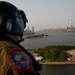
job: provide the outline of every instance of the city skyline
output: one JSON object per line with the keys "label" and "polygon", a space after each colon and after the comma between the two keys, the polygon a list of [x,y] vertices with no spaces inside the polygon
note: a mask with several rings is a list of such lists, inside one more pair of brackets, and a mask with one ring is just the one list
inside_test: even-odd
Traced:
{"label": "city skyline", "polygon": [[59,28],[64,27],[62,28],[69,26],[69,24],[70,20],[75,28],[75,7],[74,9],[75,5],[75,0],[0,0],[2,1],[6,1],[10,2],[15,5],[19,8],[25,11],[26,14],[28,19],[27,28],[29,25],[30,29],[33,27],[35,27],[35,31],[37,31],[43,28],[47,28],[45,29],[52,28],[57,28],[61,27]]}
{"label": "city skyline", "polygon": [[[43,28],[38,30],[38,31],[42,31],[51,30],[49,29],[54,30],[59,30],[57,31],[61,30],[60,31],[63,29],[71,29],[71,31],[75,31],[75,25],[74,27],[73,24],[71,20],[70,19],[69,25],[65,27],[61,27],[53,28]],[[33,25],[31,29],[29,26],[24,30],[35,32],[33,31],[35,31],[35,27]],[[72,30],[73,28],[74,30]]]}

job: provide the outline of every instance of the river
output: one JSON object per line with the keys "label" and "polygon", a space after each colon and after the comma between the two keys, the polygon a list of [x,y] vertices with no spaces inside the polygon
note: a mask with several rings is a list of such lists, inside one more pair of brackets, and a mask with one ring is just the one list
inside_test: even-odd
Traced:
{"label": "river", "polygon": [[41,75],[75,75],[75,65],[43,65],[43,68],[41,72]]}
{"label": "river", "polygon": [[47,34],[49,36],[47,37],[39,38],[25,39],[25,41],[21,43],[25,48],[35,49],[44,47],[50,45],[75,45],[75,32],[48,32],[43,34]]}

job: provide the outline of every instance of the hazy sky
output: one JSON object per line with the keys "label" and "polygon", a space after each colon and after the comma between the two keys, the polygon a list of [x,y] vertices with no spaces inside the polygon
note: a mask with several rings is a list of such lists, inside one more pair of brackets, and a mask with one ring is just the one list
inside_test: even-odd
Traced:
{"label": "hazy sky", "polygon": [[24,10],[27,16],[29,23],[28,21],[27,26],[28,28],[28,25],[31,30],[32,26],[34,26],[35,30],[36,31],[41,29],[45,29],[46,27],[46,29],[53,28],[63,27],[70,26],[70,19],[72,21],[72,25],[75,26],[75,0],[4,0],[10,2],[15,5],[20,9]]}

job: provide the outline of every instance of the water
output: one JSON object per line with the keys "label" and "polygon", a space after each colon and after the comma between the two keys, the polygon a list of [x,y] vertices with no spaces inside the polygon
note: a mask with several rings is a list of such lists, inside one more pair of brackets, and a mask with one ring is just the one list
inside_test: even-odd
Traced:
{"label": "water", "polygon": [[[75,32],[49,32],[44,34],[48,34],[50,36],[41,38],[29,39],[25,39],[25,41],[21,43],[25,48],[36,49],[44,47],[50,45],[75,45]],[[40,71],[41,75],[75,75],[75,65],[43,65],[42,71],[41,72]]]}
{"label": "water", "polygon": [[43,68],[41,72],[41,75],[75,75],[75,65],[43,65]]}
{"label": "water", "polygon": [[21,43],[25,48],[35,49],[44,47],[50,45],[75,45],[75,32],[49,32],[44,34],[48,34],[48,37],[38,38],[29,39],[25,39],[25,41]]}

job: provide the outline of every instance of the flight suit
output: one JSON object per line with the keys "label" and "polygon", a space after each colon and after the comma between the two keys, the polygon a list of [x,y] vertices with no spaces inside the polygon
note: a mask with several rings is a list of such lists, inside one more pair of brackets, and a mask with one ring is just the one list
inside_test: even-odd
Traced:
{"label": "flight suit", "polygon": [[0,75],[37,75],[33,67],[31,69],[27,70],[20,70],[15,68],[9,63],[8,58],[8,54],[11,49],[12,51],[12,48],[20,48],[13,43],[6,41],[2,41],[4,40],[0,41],[0,72],[1,70]]}

